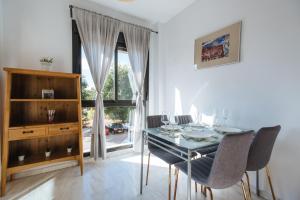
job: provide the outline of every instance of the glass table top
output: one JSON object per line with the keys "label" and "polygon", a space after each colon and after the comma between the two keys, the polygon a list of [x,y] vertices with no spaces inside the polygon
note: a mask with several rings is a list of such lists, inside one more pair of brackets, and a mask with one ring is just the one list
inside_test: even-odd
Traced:
{"label": "glass table top", "polygon": [[[152,128],[144,129],[143,131],[145,135],[146,133],[149,137],[153,136],[157,138],[155,139],[161,139],[176,145],[180,147],[185,148],[191,150],[197,150],[211,146],[219,144],[226,133],[223,133],[215,130],[218,130],[212,127],[194,127],[188,126],[184,125],[186,126],[181,126],[176,129],[178,130],[168,131],[160,127],[158,128]],[[240,128],[241,132],[237,132],[233,134],[238,134],[243,132],[246,131],[241,129]],[[188,137],[192,135],[192,136],[196,136],[199,135],[199,137]],[[229,133],[232,134],[234,133]]]}

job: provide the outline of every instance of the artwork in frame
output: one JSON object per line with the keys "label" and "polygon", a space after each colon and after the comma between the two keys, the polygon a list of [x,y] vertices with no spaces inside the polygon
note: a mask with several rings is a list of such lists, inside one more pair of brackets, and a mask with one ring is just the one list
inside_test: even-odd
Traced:
{"label": "artwork in frame", "polygon": [[240,58],[240,45],[241,25],[242,21],[238,21],[240,22],[235,23],[220,30],[199,38],[195,40],[194,63],[197,67],[199,69],[215,66],[223,65],[233,63],[239,62]]}
{"label": "artwork in frame", "polygon": [[54,99],[54,90],[52,89],[42,89],[42,99]]}

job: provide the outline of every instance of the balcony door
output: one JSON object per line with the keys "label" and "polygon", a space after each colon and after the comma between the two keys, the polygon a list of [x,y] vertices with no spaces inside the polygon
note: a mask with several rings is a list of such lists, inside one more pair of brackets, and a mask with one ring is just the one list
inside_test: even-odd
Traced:
{"label": "balcony door", "polygon": [[[136,98],[136,90],[127,50],[123,33],[120,32],[109,71],[105,81],[103,92],[105,120],[106,148],[108,152],[132,147],[133,126],[133,122],[136,104],[135,100]],[[72,21],[73,59],[73,73],[80,73],[82,77],[81,80],[82,106],[82,115],[84,142],[84,149],[85,155],[89,155],[91,148],[93,118],[94,114],[95,106],[96,92],[89,67],[83,50],[75,21]],[[144,99],[148,99],[148,74],[149,69],[147,68],[145,83]]]}

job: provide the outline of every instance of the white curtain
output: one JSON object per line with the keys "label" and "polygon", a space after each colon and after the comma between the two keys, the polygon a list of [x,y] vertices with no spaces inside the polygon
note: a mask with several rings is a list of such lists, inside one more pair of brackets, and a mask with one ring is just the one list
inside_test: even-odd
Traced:
{"label": "white curtain", "polygon": [[77,26],[90,69],[91,73],[97,92],[95,111],[93,125],[93,136],[92,147],[91,152],[95,159],[99,157],[105,159],[106,155],[106,146],[105,148],[106,140],[105,135],[104,112],[104,107],[103,102],[102,91],[107,73],[111,64],[112,59],[118,36],[120,29],[120,22],[116,20],[97,14],[78,8],[73,7],[73,17],[76,21]]}
{"label": "white curtain", "polygon": [[129,80],[130,86],[133,94],[132,96],[132,100],[136,100],[137,92],[136,84],[134,78],[134,74],[130,69],[128,72],[128,76],[127,74]]}
{"label": "white curtain", "polygon": [[150,30],[129,24],[123,24],[123,28],[122,28],[124,35],[128,53],[132,69],[134,75],[134,79],[137,91],[136,104],[136,109],[134,123],[133,145],[135,151],[140,151],[141,143],[141,139],[142,129],[144,128],[144,124],[145,120],[144,113],[143,96],[144,82],[146,71],[148,56],[150,40]]}

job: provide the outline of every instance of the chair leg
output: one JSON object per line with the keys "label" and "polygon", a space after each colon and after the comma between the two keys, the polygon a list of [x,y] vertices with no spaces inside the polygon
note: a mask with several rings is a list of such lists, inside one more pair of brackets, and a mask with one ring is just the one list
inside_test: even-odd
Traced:
{"label": "chair leg", "polygon": [[195,191],[197,194],[197,183],[195,181]]}
{"label": "chair leg", "polygon": [[247,172],[247,170],[245,173],[247,181],[247,183],[249,194],[250,200],[252,198],[251,193],[250,185],[249,176]]}
{"label": "chair leg", "polygon": [[149,172],[150,158],[150,154],[151,154],[149,151],[148,158],[147,170],[146,177],[146,185],[148,185],[148,180]]}
{"label": "chair leg", "polygon": [[243,180],[241,180],[241,183],[244,197],[245,200],[248,200],[248,196],[246,190],[245,185]]}
{"label": "chair leg", "polygon": [[210,194],[210,200],[213,200],[213,196],[212,191],[210,187],[204,187],[206,191],[207,190],[208,190]]}
{"label": "chair leg", "polygon": [[171,165],[169,165],[169,172],[168,185],[169,183],[168,190],[168,200],[171,200]]}
{"label": "chair leg", "polygon": [[174,193],[174,200],[176,200],[177,188],[178,183],[179,169],[177,169],[175,170],[176,174],[175,180]]}
{"label": "chair leg", "polygon": [[270,187],[272,195],[273,200],[277,200],[276,199],[274,191],[272,184],[272,182],[270,172],[268,165],[265,167],[266,173]]}

